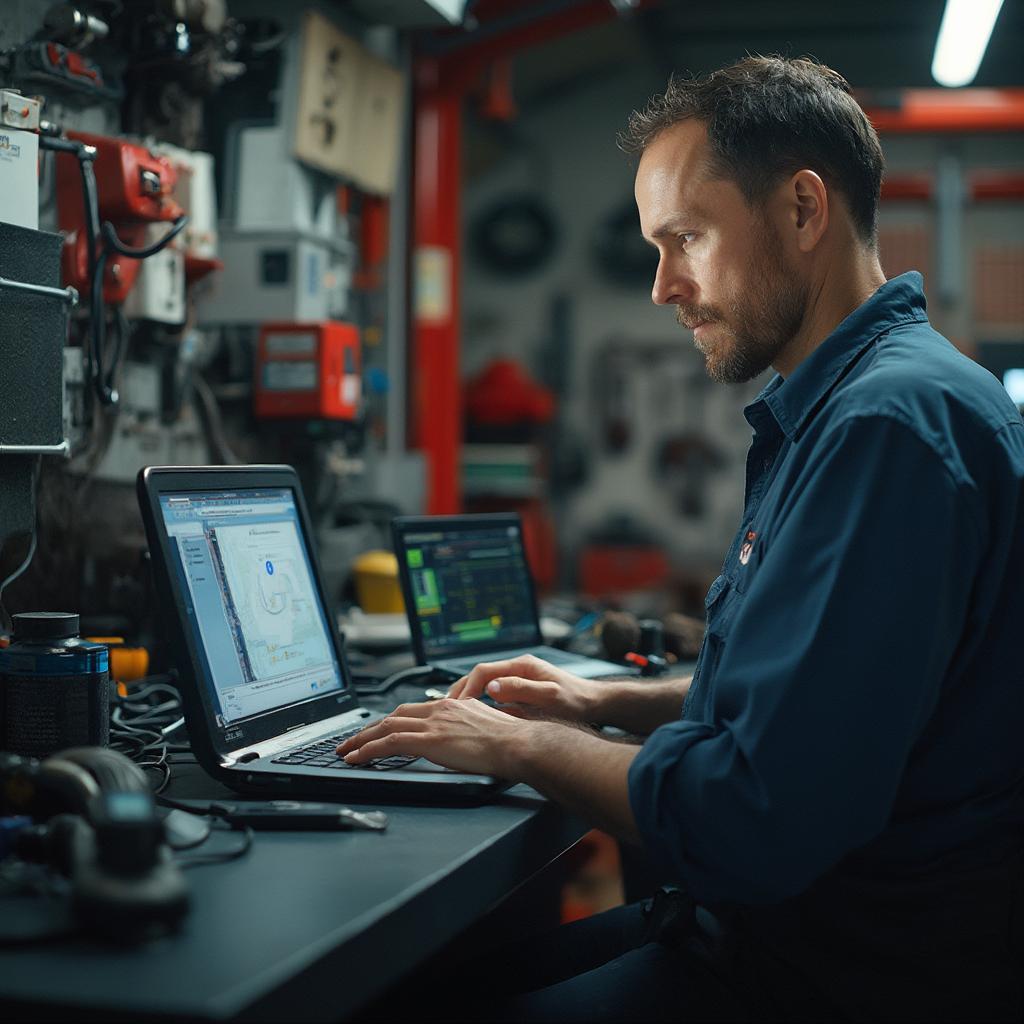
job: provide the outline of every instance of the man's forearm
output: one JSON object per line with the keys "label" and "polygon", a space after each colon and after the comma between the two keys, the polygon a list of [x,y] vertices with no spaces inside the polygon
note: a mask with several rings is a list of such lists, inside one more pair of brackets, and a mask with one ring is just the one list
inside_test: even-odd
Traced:
{"label": "man's forearm", "polygon": [[648,735],[661,725],[679,718],[692,676],[657,681],[632,679],[623,681],[609,681],[597,684],[601,687],[595,710],[595,722],[602,725],[611,725],[636,735]]}
{"label": "man's forearm", "polygon": [[640,747],[607,741],[590,730],[562,723],[539,721],[530,724],[526,741],[516,752],[516,762],[512,775],[603,830],[629,842],[640,842],[628,796],[628,769]]}

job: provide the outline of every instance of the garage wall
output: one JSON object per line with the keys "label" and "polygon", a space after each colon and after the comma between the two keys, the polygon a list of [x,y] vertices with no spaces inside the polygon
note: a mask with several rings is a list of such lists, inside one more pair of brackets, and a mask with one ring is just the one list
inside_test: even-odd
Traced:
{"label": "garage wall", "polygon": [[[479,124],[468,132],[466,162],[463,374],[468,378],[496,356],[517,357],[542,380],[555,352],[568,359],[568,387],[563,398],[564,426],[588,453],[588,477],[561,508],[563,545],[573,546],[614,517],[624,516],[665,544],[678,568],[704,572],[721,562],[742,510],[743,466],[750,433],[741,411],[768,378],[735,387],[708,382],[689,333],[675,325],[674,311],[652,306],[648,283],[625,285],[608,280],[593,258],[593,239],[603,218],[632,197],[633,163],[616,148],[615,136],[633,108],[664,86],[664,78],[637,64],[532,107],[508,126],[497,130]],[[978,340],[1024,341],[1024,324],[980,324],[975,311],[979,256],[997,246],[997,257],[1024,237],[1024,204],[1014,202],[966,208],[964,212],[964,251],[955,255],[962,279],[955,302],[943,302],[937,294],[936,214],[933,203],[884,203],[881,222],[883,263],[893,275],[913,265],[925,272],[933,318],[965,350],[974,352]],[[499,277],[474,259],[471,234],[475,218],[496,200],[516,194],[538,195],[548,202],[559,229],[558,247],[546,265],[517,279]],[[893,137],[884,139],[889,174],[933,173],[941,157],[954,156],[966,172],[1020,169],[1024,164],[1024,142],[1017,135],[963,138]],[[631,370],[623,383],[633,417],[632,442],[619,454],[603,447],[597,368],[618,354]],[[660,480],[652,468],[665,437],[703,435],[717,457],[698,483],[688,482],[686,469]],[[553,328],[551,307],[560,294],[568,299],[569,331]],[[1000,288],[1024,291],[1011,266]]]}

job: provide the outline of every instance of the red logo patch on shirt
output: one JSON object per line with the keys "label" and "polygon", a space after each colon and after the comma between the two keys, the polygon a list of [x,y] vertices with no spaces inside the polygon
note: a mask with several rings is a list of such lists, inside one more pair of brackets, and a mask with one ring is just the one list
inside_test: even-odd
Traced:
{"label": "red logo patch on shirt", "polygon": [[741,565],[747,565],[751,556],[754,542],[757,536],[756,532],[751,530],[747,532],[743,545],[741,547],[739,555],[739,561]]}

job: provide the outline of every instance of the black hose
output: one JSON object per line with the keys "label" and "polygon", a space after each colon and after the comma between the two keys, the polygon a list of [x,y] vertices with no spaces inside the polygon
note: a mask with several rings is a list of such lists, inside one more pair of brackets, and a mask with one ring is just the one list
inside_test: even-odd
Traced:
{"label": "black hose", "polygon": [[[145,259],[161,251],[182,231],[189,221],[188,215],[182,214],[174,223],[168,232],[156,242],[146,247],[138,248],[127,246],[118,236],[112,223],[107,221],[102,224],[102,246],[97,264],[98,278],[101,283],[107,259],[113,253],[132,259]],[[117,327],[114,352],[107,366],[104,359],[106,336],[106,324],[98,325],[101,343],[98,349],[95,384],[97,394],[101,402],[106,405],[116,404],[118,396],[115,386],[116,375],[126,348],[126,326],[120,318]],[[102,303],[102,284],[99,288],[99,302]],[[94,283],[93,293],[95,297],[98,288]]]}
{"label": "black hose", "polygon": [[[127,258],[145,259],[161,251],[182,231],[190,220],[186,213],[177,219],[165,236],[149,246],[138,248],[128,246],[119,238],[113,225],[108,220],[100,226],[97,184],[92,164],[96,157],[96,149],[80,141],[41,135],[40,144],[42,148],[74,155],[78,161],[82,182],[87,248],[87,264],[90,283],[89,344],[85,346],[84,370],[85,379],[91,387],[86,389],[86,399],[88,404],[93,392],[103,405],[115,405],[118,399],[113,379],[126,347],[122,324],[116,349],[108,368],[105,357],[106,337],[106,312],[103,295],[103,281],[109,254],[114,253]],[[91,406],[87,404],[86,412],[88,421],[92,420]]]}
{"label": "black hose", "polygon": [[149,246],[141,248],[133,248],[124,244],[117,235],[113,225],[108,221],[103,223],[102,227],[104,244],[105,248],[126,257],[136,259],[145,259],[161,251],[182,231],[189,221],[189,216],[183,213],[174,223],[172,227],[165,236]]}
{"label": "black hose", "polygon": [[106,313],[103,296],[103,283],[107,260],[107,251],[102,246],[94,262],[91,282],[90,305],[91,342],[86,359],[86,380],[90,382],[99,400],[105,405],[115,404],[116,398],[103,384],[103,370],[105,358],[106,334]]}

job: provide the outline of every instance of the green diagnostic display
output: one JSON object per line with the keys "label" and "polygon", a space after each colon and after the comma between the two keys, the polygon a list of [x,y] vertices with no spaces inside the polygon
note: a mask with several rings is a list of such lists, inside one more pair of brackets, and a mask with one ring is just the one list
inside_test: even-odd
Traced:
{"label": "green diagnostic display", "polygon": [[452,630],[457,636],[459,641],[466,643],[492,638],[497,635],[497,630],[490,619],[480,619],[467,622],[456,623],[452,625]]}
{"label": "green diagnostic display", "polygon": [[415,598],[417,611],[420,615],[429,614],[436,614],[440,608],[440,598],[435,574],[432,569],[423,569],[416,574]]}

